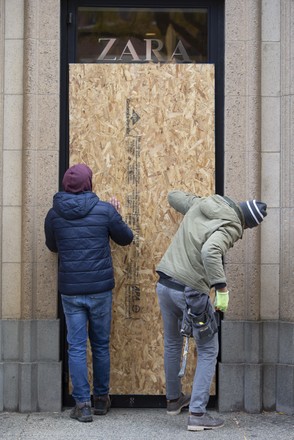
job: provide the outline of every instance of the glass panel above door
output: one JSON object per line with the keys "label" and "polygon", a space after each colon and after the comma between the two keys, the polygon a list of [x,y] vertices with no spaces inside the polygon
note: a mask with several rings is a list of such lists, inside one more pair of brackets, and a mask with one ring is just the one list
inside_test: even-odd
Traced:
{"label": "glass panel above door", "polygon": [[152,9],[79,7],[77,15],[77,63],[133,63],[156,62],[167,63],[171,62],[180,63],[208,63],[208,10],[203,8],[191,9]]}

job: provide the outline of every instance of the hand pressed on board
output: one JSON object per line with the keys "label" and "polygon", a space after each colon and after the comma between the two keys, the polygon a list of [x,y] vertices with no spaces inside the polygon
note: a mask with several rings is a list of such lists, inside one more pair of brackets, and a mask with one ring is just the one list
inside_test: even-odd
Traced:
{"label": "hand pressed on board", "polygon": [[109,204],[110,202],[119,213],[121,210],[121,205],[120,203],[115,196],[112,196],[109,201]]}

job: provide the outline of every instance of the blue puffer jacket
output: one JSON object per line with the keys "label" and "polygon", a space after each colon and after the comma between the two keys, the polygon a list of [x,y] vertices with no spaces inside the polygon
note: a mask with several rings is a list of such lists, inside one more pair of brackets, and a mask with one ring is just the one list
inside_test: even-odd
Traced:
{"label": "blue puffer jacket", "polygon": [[65,192],[58,192],[53,199],[53,207],[49,211],[45,220],[45,227],[46,245],[50,250],[59,254],[59,276],[58,287],[61,294],[70,295],[89,294],[103,292],[113,289],[114,285],[114,278],[110,245],[109,241],[110,237],[115,243],[123,246],[131,243],[133,239],[133,234],[131,230],[114,207],[109,203],[101,201],[95,193],[89,191],[77,194]]}

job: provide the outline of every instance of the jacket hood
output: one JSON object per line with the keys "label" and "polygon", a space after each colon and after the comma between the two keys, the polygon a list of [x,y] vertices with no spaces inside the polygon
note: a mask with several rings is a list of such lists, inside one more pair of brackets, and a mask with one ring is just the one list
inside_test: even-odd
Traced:
{"label": "jacket hood", "polygon": [[[215,195],[214,196],[203,198],[200,203],[200,209],[203,214],[210,219],[220,219],[231,222],[232,221],[236,221],[240,222],[240,219],[235,210],[230,207],[221,196]],[[241,211],[238,205],[236,204],[236,210],[240,212],[240,216],[242,215]]]}
{"label": "jacket hood", "polygon": [[93,208],[99,201],[98,195],[89,191],[77,194],[65,192],[59,192],[54,195],[53,202],[53,209],[62,217],[68,220],[72,220],[78,218],[82,218],[86,216]]}

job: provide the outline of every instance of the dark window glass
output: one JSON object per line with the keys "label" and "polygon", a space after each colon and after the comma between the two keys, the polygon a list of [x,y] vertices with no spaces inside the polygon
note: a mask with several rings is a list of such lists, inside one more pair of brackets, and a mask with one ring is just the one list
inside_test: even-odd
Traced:
{"label": "dark window glass", "polygon": [[120,62],[124,63],[133,62],[208,62],[208,9],[130,9],[108,8],[79,7],[77,17],[77,57],[76,62],[81,63],[106,62]]}

